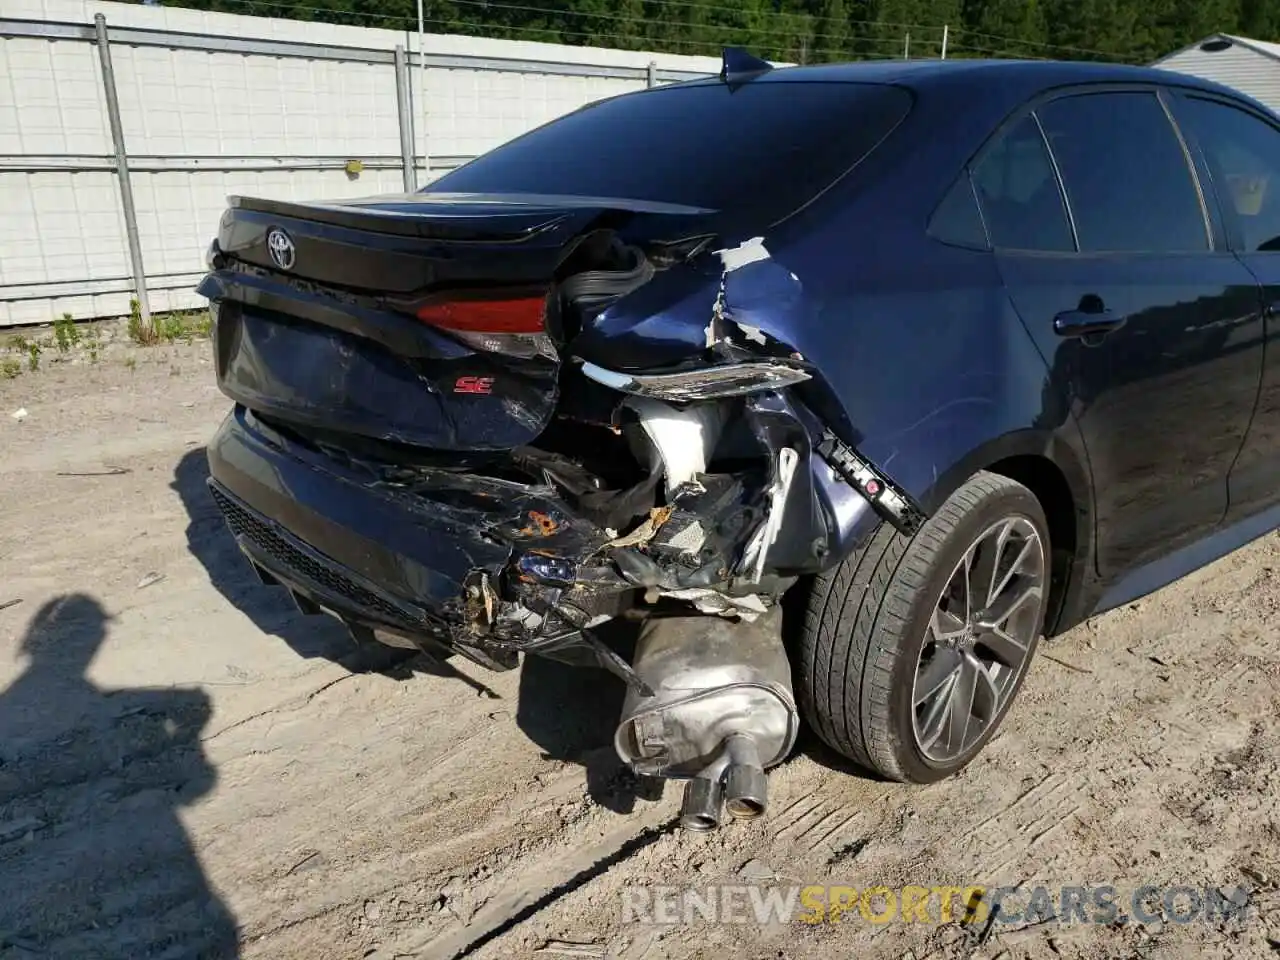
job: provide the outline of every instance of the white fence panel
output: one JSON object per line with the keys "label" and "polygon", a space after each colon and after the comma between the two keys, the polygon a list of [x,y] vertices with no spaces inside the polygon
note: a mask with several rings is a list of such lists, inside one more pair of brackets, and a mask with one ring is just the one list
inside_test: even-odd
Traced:
{"label": "white fence panel", "polygon": [[643,88],[643,81],[594,77],[529,74],[513,71],[489,71],[429,69],[427,73],[428,105],[426,120],[428,143],[444,146],[432,148],[432,154],[467,157],[478,155],[531,129],[593,101]]}
{"label": "white fence panel", "polygon": [[[0,326],[48,321],[67,311],[78,318],[126,313],[135,288],[93,16],[105,15],[151,309],[168,310],[201,305],[192,288],[203,271],[203,254],[231,193],[300,200],[345,198],[403,191],[402,123],[412,130],[410,164],[419,183],[528,130],[594,100],[669,81],[717,72],[715,59],[439,35],[426,36],[424,79],[413,33],[89,0],[5,0],[0,10]],[[409,115],[400,117],[393,52],[398,45],[409,52]]]}
{"label": "white fence panel", "polygon": [[112,149],[97,53],[93,46],[83,42],[53,41],[18,37],[0,42],[0,155],[107,154]]}

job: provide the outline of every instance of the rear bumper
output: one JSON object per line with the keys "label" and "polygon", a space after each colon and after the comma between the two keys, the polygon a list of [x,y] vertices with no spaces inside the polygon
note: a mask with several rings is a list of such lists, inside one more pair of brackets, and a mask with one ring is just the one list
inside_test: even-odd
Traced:
{"label": "rear bumper", "polygon": [[[225,419],[208,447],[211,491],[242,551],[260,572],[288,587],[296,597],[332,612],[353,627],[381,630],[462,649],[488,647],[498,652],[518,650],[539,628],[550,626],[540,612],[499,597],[504,575],[528,546],[501,540],[493,532],[534,513],[540,523],[524,523],[540,557],[554,556],[559,545],[576,565],[574,550],[591,543],[594,528],[560,512],[534,488],[502,483],[506,498],[495,496],[493,483],[476,479],[474,491],[462,476],[451,489],[433,488],[436,496],[397,489],[288,439],[238,407]],[[560,589],[535,583],[524,590],[554,604]]]}

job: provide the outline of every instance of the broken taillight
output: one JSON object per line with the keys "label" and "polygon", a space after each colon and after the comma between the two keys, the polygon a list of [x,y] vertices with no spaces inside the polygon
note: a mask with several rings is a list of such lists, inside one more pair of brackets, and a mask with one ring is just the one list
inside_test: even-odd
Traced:
{"label": "broken taillight", "polygon": [[415,312],[418,319],[434,327],[451,332],[489,334],[537,334],[545,331],[546,295],[504,299],[464,299],[430,303],[419,306]]}
{"label": "broken taillight", "polygon": [[545,290],[526,290],[501,296],[491,291],[472,293],[455,293],[414,304],[411,309],[414,316],[428,326],[447,333],[455,339],[478,351],[528,358],[539,357],[554,358],[556,354],[553,342],[547,330],[548,295]]}

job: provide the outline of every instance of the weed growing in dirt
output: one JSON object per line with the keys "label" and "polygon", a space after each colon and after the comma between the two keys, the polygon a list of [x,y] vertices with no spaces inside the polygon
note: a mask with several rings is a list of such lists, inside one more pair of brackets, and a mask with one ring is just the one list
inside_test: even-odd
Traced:
{"label": "weed growing in dirt", "polygon": [[143,346],[149,346],[154,345],[160,341],[160,331],[158,318],[153,315],[151,325],[147,326],[144,322],[141,313],[139,300],[131,297],[130,304],[130,314],[128,324],[128,336],[134,342]]}
{"label": "weed growing in dirt", "polygon": [[131,371],[136,371],[137,361],[136,357],[131,356],[124,359],[124,365]]}
{"label": "weed growing in dirt", "polygon": [[15,379],[21,372],[21,362],[11,358],[7,358],[0,362],[0,378],[7,379]]}
{"label": "weed growing in dirt", "polygon": [[164,316],[162,328],[162,337],[169,342],[182,340],[189,344],[197,337],[209,338],[212,327],[212,317],[208,309],[192,312],[173,312]]}
{"label": "weed growing in dirt", "polygon": [[209,337],[212,327],[212,316],[207,309],[195,311],[174,311],[163,314],[153,314],[150,328],[143,323],[137,298],[131,300],[131,309],[127,333],[133,342],[143,346],[153,346],[163,342],[173,343],[180,340],[190,343],[197,337]]}
{"label": "weed growing in dirt", "polygon": [[29,368],[33,373],[39,369],[40,357],[43,351],[41,345],[36,342],[31,342],[27,343],[28,363]]}
{"label": "weed growing in dirt", "polygon": [[162,337],[169,342],[185,338],[189,339],[182,317],[174,312],[164,315],[160,323]]}
{"label": "weed growing in dirt", "polygon": [[81,335],[72,318],[71,313],[64,313],[61,318],[56,319],[54,323],[54,334],[58,351],[64,353],[80,342]]}
{"label": "weed growing in dirt", "polygon": [[99,328],[91,325],[86,328],[83,334],[83,338],[87,348],[90,363],[94,364],[98,363],[101,340],[101,332]]}

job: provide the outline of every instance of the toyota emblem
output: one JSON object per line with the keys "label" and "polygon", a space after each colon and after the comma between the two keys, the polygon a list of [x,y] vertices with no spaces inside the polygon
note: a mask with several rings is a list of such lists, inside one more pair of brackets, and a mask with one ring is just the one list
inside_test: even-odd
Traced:
{"label": "toyota emblem", "polygon": [[296,259],[296,252],[293,240],[283,229],[276,227],[271,227],[266,234],[266,244],[269,255],[274,264],[282,270],[292,270]]}

